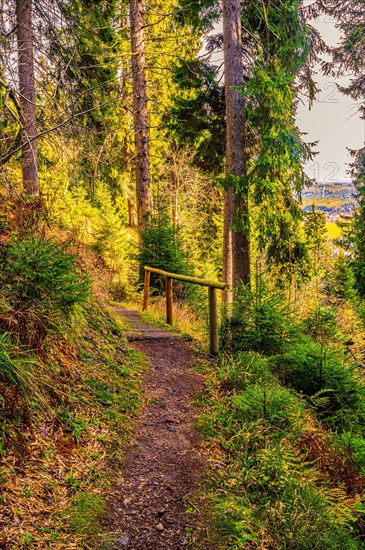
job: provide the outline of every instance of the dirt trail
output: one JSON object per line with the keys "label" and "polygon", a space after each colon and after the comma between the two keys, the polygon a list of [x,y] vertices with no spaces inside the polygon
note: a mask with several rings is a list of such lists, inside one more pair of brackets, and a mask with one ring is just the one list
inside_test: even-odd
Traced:
{"label": "dirt trail", "polygon": [[133,347],[144,354],[150,363],[145,383],[145,391],[148,402],[135,427],[135,444],[126,451],[124,464],[110,508],[110,525],[118,540],[112,548],[145,549],[177,549],[190,547],[189,531],[192,527],[186,513],[186,506],[194,506],[191,500],[204,467],[204,459],[199,443],[199,437],[192,423],[196,412],[192,403],[194,396],[204,388],[204,378],[189,367],[204,356],[193,349],[191,345],[163,329],[157,329],[142,321],[136,312],[115,309],[133,328],[130,335]]}

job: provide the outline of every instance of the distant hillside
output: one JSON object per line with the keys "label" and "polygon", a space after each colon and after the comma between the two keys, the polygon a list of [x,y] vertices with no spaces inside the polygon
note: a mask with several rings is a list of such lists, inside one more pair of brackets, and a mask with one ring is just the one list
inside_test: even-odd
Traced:
{"label": "distant hillside", "polygon": [[314,203],[318,209],[324,211],[329,220],[334,220],[342,216],[349,216],[353,215],[354,209],[356,204],[355,193],[355,189],[353,184],[349,182],[341,182],[337,183],[319,183],[305,189],[302,194],[302,202],[304,211],[309,211]]}

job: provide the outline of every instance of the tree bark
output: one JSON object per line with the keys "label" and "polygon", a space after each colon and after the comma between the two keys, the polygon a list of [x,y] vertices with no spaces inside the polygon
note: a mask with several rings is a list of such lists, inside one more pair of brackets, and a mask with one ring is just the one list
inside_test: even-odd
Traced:
{"label": "tree bark", "polygon": [[177,150],[174,144],[172,148],[171,163],[171,209],[173,226],[177,229],[179,216],[178,209],[178,183],[179,185],[178,177],[177,154]]}
{"label": "tree bark", "polygon": [[228,305],[232,305],[233,297],[232,291],[233,285],[233,231],[232,226],[234,218],[235,204],[235,194],[233,188],[228,188],[224,194],[224,216],[223,239],[223,255],[222,278],[223,282],[228,283],[229,287],[224,290],[222,294],[222,301]]}
{"label": "tree bark", "polygon": [[130,5],[131,35],[132,63],[133,103],[133,110],[134,132],[136,156],[136,184],[137,206],[137,213],[139,232],[143,230],[149,218],[151,205],[150,190],[150,166],[149,143],[148,114],[146,72],[145,38],[144,27],[144,9],[143,0],[131,0]]}
{"label": "tree bark", "polygon": [[128,198],[128,224],[131,229],[135,229],[136,226],[135,213],[134,201],[132,196],[131,194]]}
{"label": "tree bark", "polygon": [[21,105],[22,111],[23,126],[22,131],[22,162],[23,184],[25,191],[30,195],[39,195],[38,160],[37,145],[35,137],[37,135],[36,112],[36,100],[35,87],[34,64],[33,36],[32,27],[32,0],[16,0],[17,36],[18,58],[19,94],[19,101]]}
{"label": "tree bark", "polygon": [[137,228],[136,227],[135,204],[135,189],[134,180],[132,175],[131,158],[132,154],[130,146],[130,135],[127,130],[124,138],[123,151],[125,161],[126,169],[129,179],[126,191],[127,195],[128,213],[128,226],[133,229]]}
{"label": "tree bark", "polygon": [[[240,0],[223,0],[223,27],[226,107],[226,170],[228,181],[231,176],[239,178],[246,175],[245,136],[245,101],[243,95],[236,89],[244,85],[243,70],[241,17]],[[228,303],[232,303],[232,290],[240,281],[248,285],[250,281],[250,242],[248,212],[248,191],[230,183],[225,192],[223,263],[223,280],[229,284],[230,289],[224,293],[223,299]]]}

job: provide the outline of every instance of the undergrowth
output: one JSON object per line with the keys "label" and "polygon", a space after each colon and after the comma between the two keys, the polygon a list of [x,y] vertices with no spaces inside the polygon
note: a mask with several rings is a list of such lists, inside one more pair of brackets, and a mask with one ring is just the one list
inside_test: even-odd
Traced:
{"label": "undergrowth", "polygon": [[215,509],[215,521],[218,537],[217,548],[314,549],[363,549],[361,535],[365,519],[362,492],[364,483],[352,446],[345,443],[348,432],[345,438],[327,431],[316,415],[316,406],[310,405],[304,396],[281,384],[268,358],[258,354],[245,352],[234,359],[225,357],[209,371],[210,385],[205,403],[206,411],[200,422],[201,429],[207,439],[214,458],[206,496]]}
{"label": "undergrowth", "polygon": [[13,236],[1,244],[0,249],[1,270],[0,275],[1,290],[0,301],[0,327],[12,334],[13,339],[32,348],[40,348],[50,331],[61,332],[65,327],[65,321],[76,305],[84,303],[87,299],[90,292],[90,279],[76,266],[76,257],[67,250],[67,243],[61,243],[28,233],[19,237]]}
{"label": "undergrowth", "polygon": [[122,449],[130,434],[132,418],[138,412],[142,401],[141,388],[142,357],[127,346],[121,321],[113,317],[91,292],[90,279],[80,258],[72,252],[69,244],[49,237],[42,221],[44,210],[41,199],[25,202],[5,202],[0,213],[0,256],[1,260],[0,323],[0,547],[16,549],[73,548],[95,548],[99,546],[103,529],[102,519],[113,478],[112,465],[121,460]]}
{"label": "undergrowth", "polygon": [[[223,324],[225,349],[216,363],[207,367],[208,388],[203,403],[205,410],[199,423],[213,458],[207,477],[204,495],[215,518],[214,529],[205,545],[210,544],[216,548],[229,549],[233,548],[283,550],[364,549],[365,501],[363,494],[365,481],[365,459],[364,419],[365,385],[357,363],[346,351],[346,336],[331,314],[315,315],[315,323],[298,318],[282,292],[266,286],[262,279],[251,292],[243,288],[232,316]],[[326,304],[318,304],[325,313]]]}
{"label": "undergrowth", "polygon": [[[7,362],[8,374],[5,381],[3,367],[0,382],[1,406],[0,411],[1,479],[2,489],[1,544],[11,544],[11,548],[45,548],[49,546],[73,548],[97,548],[103,529],[99,521],[106,506],[105,498],[110,491],[110,482],[113,478],[110,461],[112,455],[115,464],[131,432],[131,419],[141,407],[140,378],[144,363],[140,355],[126,347],[120,323],[93,301],[75,311],[66,334],[48,340],[46,357],[26,351],[24,362],[17,359],[19,350],[6,340],[2,352]],[[29,541],[25,546],[24,538]]]}

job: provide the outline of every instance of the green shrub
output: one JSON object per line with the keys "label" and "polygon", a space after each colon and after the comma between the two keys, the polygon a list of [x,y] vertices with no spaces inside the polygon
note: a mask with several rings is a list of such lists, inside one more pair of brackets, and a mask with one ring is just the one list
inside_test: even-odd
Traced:
{"label": "green shrub", "polygon": [[[325,307],[314,311],[301,327],[294,322],[281,293],[269,291],[263,284],[252,291],[243,288],[235,305],[233,318],[225,321],[226,349],[235,353],[221,355],[219,364],[214,366],[212,391],[205,404],[208,409],[201,423],[205,437],[210,438],[217,455],[217,468],[212,471],[212,488],[208,496],[215,504],[217,531],[224,540],[224,548],[262,548],[296,550],[338,550],[363,548],[359,535],[363,513],[361,499],[349,494],[348,487],[354,487],[357,479],[356,469],[361,472],[365,471],[365,448],[363,436],[365,413],[365,384],[358,372],[358,366],[345,360],[342,350],[326,348],[324,344],[328,339],[340,342],[342,337],[333,311]],[[320,444],[323,433],[333,443],[327,447]],[[332,430],[323,430],[313,412]]]}
{"label": "green shrub", "polygon": [[[141,238],[143,243],[138,255],[138,259],[142,268],[146,265],[159,269],[174,273],[187,274],[192,274],[188,267],[187,257],[180,239],[178,229],[174,227],[171,221],[166,213],[162,211],[151,218],[142,233]],[[151,273],[151,286],[158,291],[164,291],[164,278]]]}
{"label": "green shrub", "polygon": [[244,351],[251,351],[260,352],[270,356],[283,351],[291,340],[296,338],[298,331],[290,310],[287,305],[284,293],[275,291],[266,284],[262,275],[256,279],[256,286],[254,290],[242,285],[236,292],[232,316],[226,316],[222,324],[222,337],[225,348],[233,352]]}
{"label": "green shrub", "polygon": [[[181,238],[179,228],[174,227],[169,217],[163,209],[150,219],[141,235],[142,245],[137,256],[141,269],[141,280],[143,277],[143,267],[146,265],[169,272],[185,275],[194,276],[194,270],[192,265],[188,261],[188,256],[184,248],[184,244]],[[206,306],[206,293],[204,288],[194,285],[173,280],[174,300],[180,300],[187,301],[194,306],[194,310],[198,311]],[[151,277],[150,284],[153,291],[158,294],[163,294],[165,291],[165,277],[151,273]]]}
{"label": "green shrub", "polygon": [[1,289],[0,300],[0,326],[21,342],[31,347],[39,347],[43,342],[49,331],[56,331],[62,329],[62,323],[72,311],[75,305],[83,303],[89,294],[90,290],[90,282],[87,276],[83,275],[76,265],[76,257],[68,252],[66,244],[61,245],[49,239],[43,239],[39,236],[28,235],[21,238],[14,238],[2,246],[0,250],[0,259],[1,263],[0,276]]}
{"label": "green shrub", "polygon": [[[238,496],[222,500],[217,507],[217,518],[218,530],[226,542],[225,549],[240,549],[269,548],[275,550],[357,550],[362,547],[354,532],[351,528],[336,521],[331,512],[331,503],[325,500],[316,487],[310,484],[301,487],[296,481],[286,482],[284,477],[284,489],[278,493],[276,499],[266,500],[261,506],[253,495],[249,494],[247,499]],[[278,476],[278,472],[275,468],[271,470]],[[286,472],[285,478],[290,477],[290,473]],[[246,488],[242,488],[242,493],[247,493]]]}
{"label": "green shrub", "polygon": [[257,353],[251,352],[246,353],[239,353],[233,357],[231,356],[222,356],[219,370],[217,374],[222,388],[229,391],[234,390],[245,390],[247,386],[257,382],[266,384],[271,382],[276,381],[271,371],[271,366],[267,358]]}
{"label": "green shrub", "polygon": [[233,411],[233,417],[246,422],[254,422],[260,419],[271,426],[276,428],[290,430],[291,425],[296,425],[298,418],[303,417],[304,412],[304,408],[299,397],[290,390],[277,385],[263,385],[260,383],[256,383],[245,390],[233,396],[231,404]]}
{"label": "green shrub", "polygon": [[365,440],[361,433],[360,434],[348,432],[347,431],[337,436],[336,443],[340,448],[342,448],[346,455],[351,457],[353,461],[354,465],[356,469],[361,475],[365,475]]}
{"label": "green shrub", "polygon": [[[335,352],[327,348],[323,348],[310,340],[303,340],[302,344],[298,344],[283,354],[270,358],[273,371],[277,373],[285,384],[307,396],[315,396],[320,392],[322,396],[318,409],[320,416],[330,422],[343,426],[348,422],[361,422],[361,418],[364,411],[365,395],[365,388],[363,380],[359,376],[356,365],[350,365],[342,361]],[[312,400],[315,406],[317,401]]]}
{"label": "green shrub", "polygon": [[343,336],[339,328],[336,311],[336,309],[317,304],[307,315],[302,322],[303,331],[319,343],[325,341],[338,342],[343,341]]}
{"label": "green shrub", "polygon": [[337,511],[335,504],[325,491],[317,488],[313,482],[297,479],[287,469],[283,473],[283,487],[273,500],[269,501],[265,507],[261,507],[260,514],[260,520],[264,524],[267,535],[275,544],[275,548],[289,550],[311,550],[315,549],[324,550],[356,550],[360,547],[356,535],[352,530],[352,524],[355,520],[354,514],[346,508],[346,504],[341,507],[341,501]]}
{"label": "green shrub", "polygon": [[333,294],[338,297],[352,302],[356,302],[358,298],[358,293],[356,287],[357,283],[354,270],[354,263],[344,256],[340,255],[335,264],[335,272],[327,277],[328,283],[328,290],[330,294]]}
{"label": "green shrub", "polygon": [[308,417],[303,400],[293,392],[278,385],[263,386],[255,382],[245,390],[224,399],[213,400],[211,410],[205,417],[204,432],[207,437],[211,438],[215,449],[219,449],[219,467],[212,474],[213,480],[217,530],[225,542],[225,548],[256,548],[259,543],[266,548],[296,550],[311,550],[315,548],[323,550],[360,549],[355,528],[357,516],[353,501],[342,488],[328,487],[319,471],[298,453],[296,445],[301,436]]}

